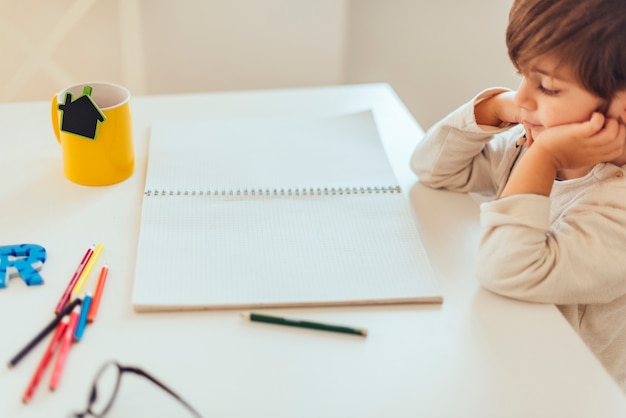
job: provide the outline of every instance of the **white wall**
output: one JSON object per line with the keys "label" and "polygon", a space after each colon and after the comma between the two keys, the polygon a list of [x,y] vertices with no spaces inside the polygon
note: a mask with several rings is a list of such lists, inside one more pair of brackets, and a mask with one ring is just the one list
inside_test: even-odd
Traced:
{"label": "white wall", "polygon": [[507,55],[505,43],[505,31],[511,0],[435,0],[431,1],[413,0],[356,0],[351,2],[348,30],[348,46],[346,78],[349,82],[364,82],[380,80],[389,82],[424,129],[428,127],[486,87],[497,85],[515,88],[518,82]]}
{"label": "white wall", "polygon": [[3,57],[0,75],[4,81],[0,87],[0,101],[48,99],[57,89],[71,83],[99,79],[126,84],[134,94],[145,94],[302,86],[341,83],[344,70],[346,12],[347,0],[46,0],[0,0],[0,47]]}
{"label": "white wall", "polygon": [[497,84],[513,87],[518,83],[504,48],[504,29],[511,0],[439,0],[428,2],[419,0],[19,0],[0,0],[0,50],[3,56],[0,72],[0,101],[47,100],[64,85],[91,80],[107,80],[128,86],[134,95],[296,87],[369,82],[389,82],[398,93],[421,125],[426,128],[483,87]]}
{"label": "white wall", "polygon": [[145,42],[146,82],[147,91],[157,93],[274,88],[334,84],[341,83],[344,73],[346,6],[348,1],[334,0],[274,0],[152,1],[146,0],[143,5],[153,4],[143,15],[144,33],[149,42]]}

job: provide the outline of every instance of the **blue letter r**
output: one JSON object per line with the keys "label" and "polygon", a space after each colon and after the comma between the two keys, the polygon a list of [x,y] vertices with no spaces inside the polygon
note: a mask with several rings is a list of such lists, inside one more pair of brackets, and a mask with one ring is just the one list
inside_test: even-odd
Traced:
{"label": "blue letter r", "polygon": [[11,271],[15,270],[21,276],[28,286],[33,285],[39,285],[44,282],[37,270],[41,268],[46,259],[46,250],[41,246],[34,244],[23,244],[19,245],[0,246],[0,288],[6,288]]}

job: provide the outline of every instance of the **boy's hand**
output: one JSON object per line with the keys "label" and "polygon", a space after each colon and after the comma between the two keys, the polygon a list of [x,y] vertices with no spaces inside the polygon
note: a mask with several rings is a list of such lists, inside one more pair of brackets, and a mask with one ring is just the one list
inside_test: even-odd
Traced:
{"label": "boy's hand", "polygon": [[530,144],[526,153],[521,159],[513,171],[501,195],[503,197],[518,194],[535,194],[549,196],[556,176],[559,170],[591,167],[599,163],[623,159],[625,154],[624,147],[626,139],[626,126],[615,119],[608,119],[599,113],[594,113],[589,121],[563,125],[553,127],[537,134],[533,141],[530,137]]}
{"label": "boy's hand", "polygon": [[499,126],[504,123],[508,123],[515,124],[520,122],[520,108],[515,104],[514,100],[516,91],[510,91],[497,94],[483,101],[476,105],[474,111],[477,124],[493,126]]}
{"label": "boy's hand", "polygon": [[550,156],[555,169],[574,169],[592,166],[599,163],[613,160],[621,156],[624,152],[624,145],[626,141],[626,127],[614,119],[609,119],[597,112],[592,115],[589,121],[558,126],[546,129],[535,137],[533,146],[542,148]]}

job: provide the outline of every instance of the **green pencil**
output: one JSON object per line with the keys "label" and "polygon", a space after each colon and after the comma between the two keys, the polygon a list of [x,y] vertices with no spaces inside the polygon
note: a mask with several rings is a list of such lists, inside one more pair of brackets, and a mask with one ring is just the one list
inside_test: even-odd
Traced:
{"label": "green pencil", "polygon": [[252,313],[242,313],[241,315],[245,318],[251,321],[260,322],[311,329],[343,333],[362,336],[367,336],[368,330],[338,325],[327,324],[290,318],[286,318],[251,312]]}

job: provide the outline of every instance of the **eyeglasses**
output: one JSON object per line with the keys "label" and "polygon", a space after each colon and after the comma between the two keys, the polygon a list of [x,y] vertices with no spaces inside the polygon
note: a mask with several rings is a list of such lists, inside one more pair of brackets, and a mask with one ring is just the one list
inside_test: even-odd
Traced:
{"label": "eyeglasses", "polygon": [[197,418],[204,418],[193,407],[167,386],[148,373],[138,368],[129,366],[123,366],[115,361],[109,361],[103,365],[96,375],[94,379],[89,397],[87,406],[84,412],[74,414],[74,418],[82,418],[90,416],[97,418],[103,417],[108,412],[112,405],[119,388],[122,375],[127,372],[133,373],[146,378],[164,390],[176,399]]}

